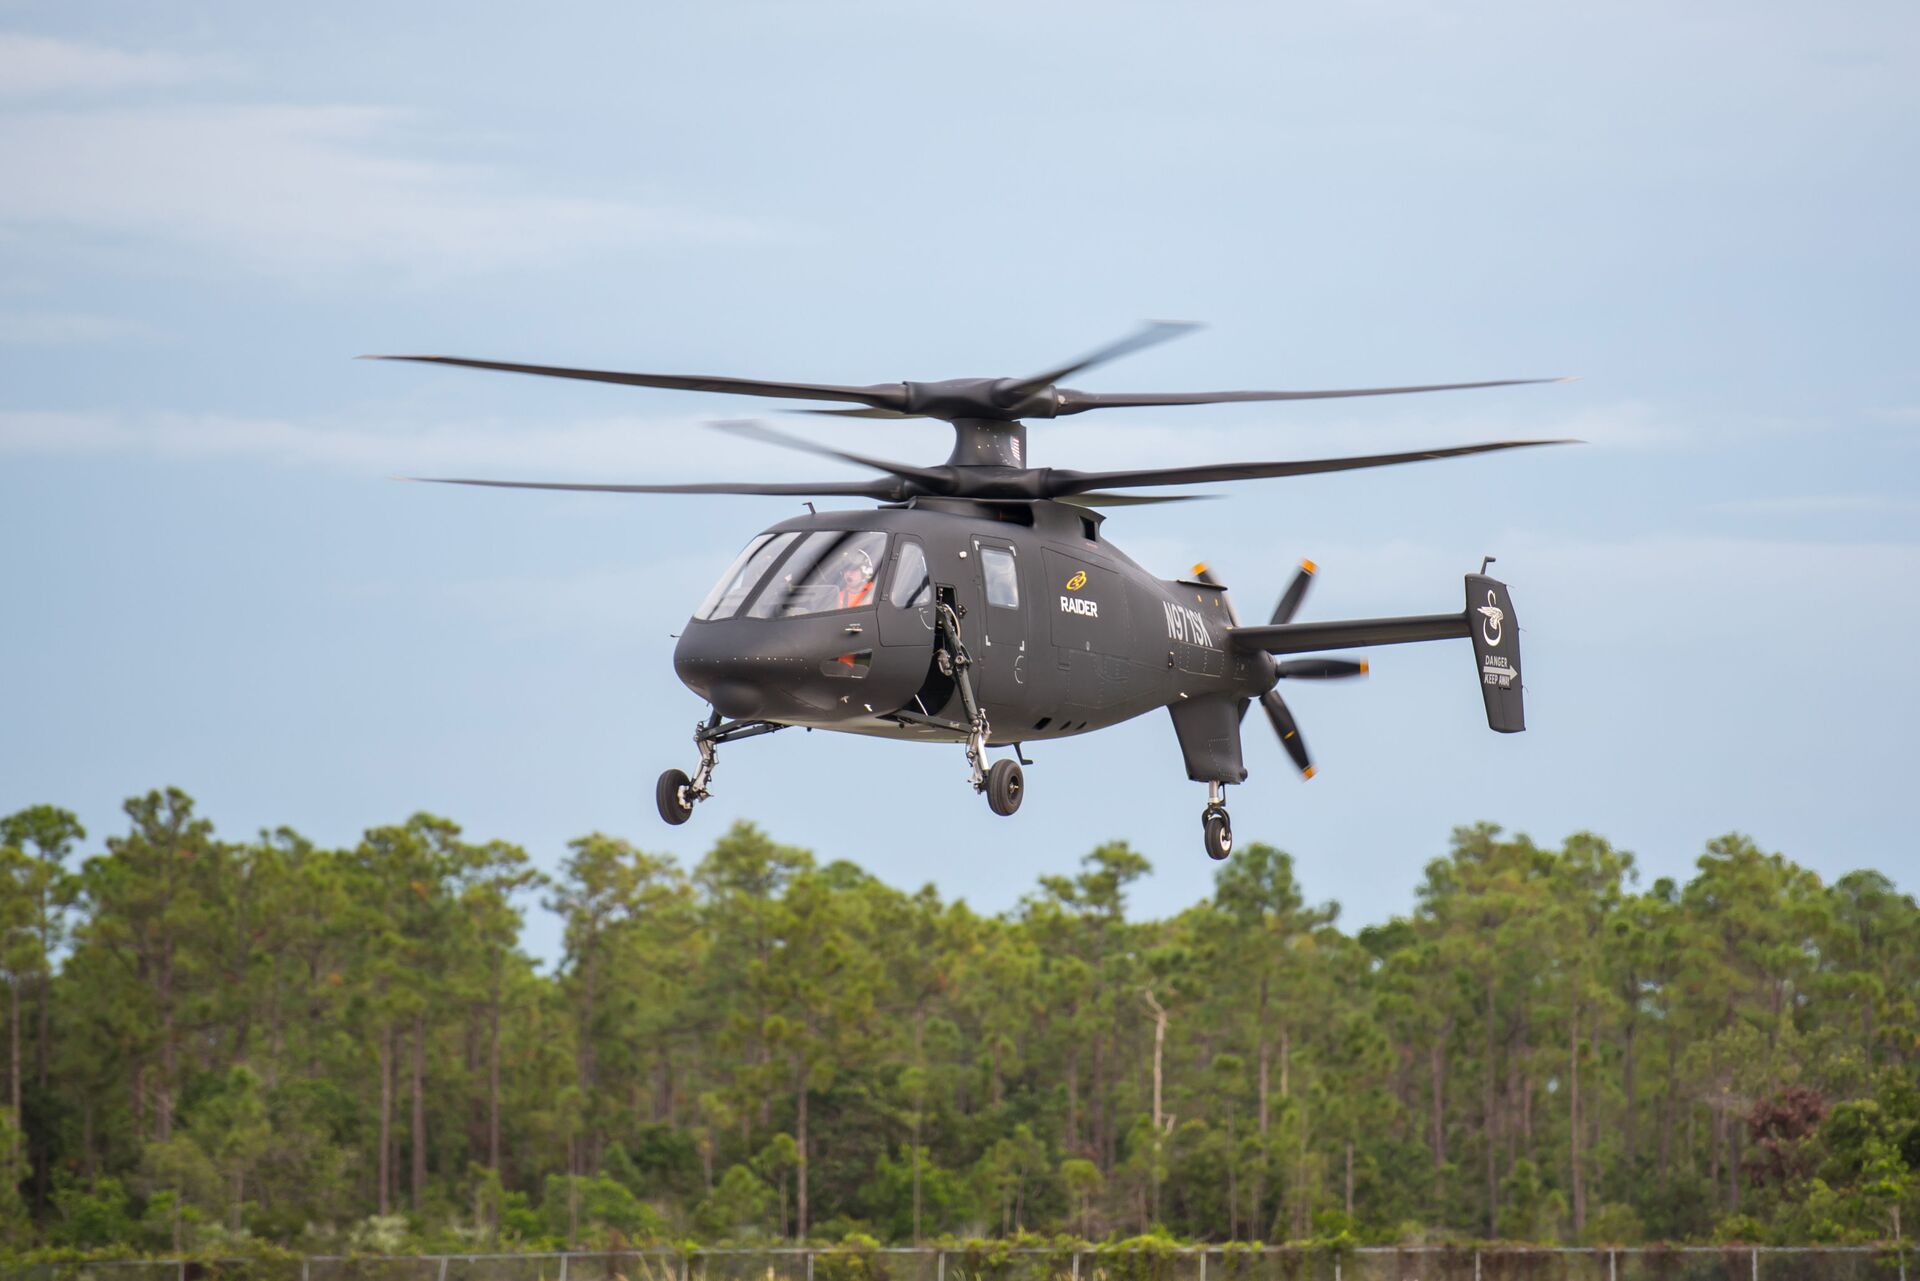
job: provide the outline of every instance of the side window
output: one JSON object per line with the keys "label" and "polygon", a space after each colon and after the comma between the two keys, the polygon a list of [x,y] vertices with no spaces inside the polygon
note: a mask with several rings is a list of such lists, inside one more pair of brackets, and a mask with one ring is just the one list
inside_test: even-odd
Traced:
{"label": "side window", "polygon": [[903,541],[888,596],[889,603],[897,608],[918,609],[930,602],[931,588],[925,554],[920,544],[912,541]]}
{"label": "side window", "polygon": [[990,606],[1005,608],[1018,608],[1019,596],[1015,558],[1012,552],[1006,549],[982,546],[978,549],[984,578],[987,601]]}

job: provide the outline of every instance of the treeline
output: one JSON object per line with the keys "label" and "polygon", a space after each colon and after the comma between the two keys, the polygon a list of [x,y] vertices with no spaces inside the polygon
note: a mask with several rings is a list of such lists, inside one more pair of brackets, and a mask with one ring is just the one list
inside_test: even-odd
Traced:
{"label": "treeline", "polygon": [[[1486,825],[1463,829],[1428,867],[1411,915],[1344,933],[1333,905],[1306,902],[1287,854],[1255,844],[1218,869],[1211,896],[1167,921],[1129,920],[1126,892],[1149,864],[1124,844],[1103,845],[996,917],[734,827],[691,869],[602,834],[580,838],[551,880],[510,844],[469,842],[452,822],[423,815],[329,850],[286,830],[228,842],[174,789],[127,802],[128,827],[93,854],[72,815],[43,805],[0,820],[0,966],[6,980],[0,1234],[11,1247],[221,1248],[246,1238],[324,1249],[867,1236],[890,1242],[1045,1230],[1098,1238],[1157,1230],[1201,1240],[1498,1238],[1565,1243],[1700,1239],[1806,1242],[1897,1238],[1920,1210],[1920,913],[1878,873],[1855,872],[1831,884],[1736,835],[1713,841],[1688,882],[1636,883],[1632,856],[1589,834],[1546,848]],[[524,914],[538,906],[564,922],[564,956],[549,974],[518,947]]]}

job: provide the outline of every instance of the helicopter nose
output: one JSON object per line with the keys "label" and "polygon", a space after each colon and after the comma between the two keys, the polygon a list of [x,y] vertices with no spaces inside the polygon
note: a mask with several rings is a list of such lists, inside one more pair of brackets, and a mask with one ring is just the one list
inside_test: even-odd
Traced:
{"label": "helicopter nose", "polygon": [[725,717],[736,719],[773,718],[792,711],[788,689],[809,665],[799,658],[766,653],[758,647],[749,650],[722,642],[692,643],[692,637],[684,637],[675,652],[674,669],[684,684],[707,700]]}
{"label": "helicopter nose", "polygon": [[750,681],[736,678],[723,677],[711,680],[704,692],[712,706],[725,717],[739,719],[750,719],[758,716],[764,710],[767,700],[763,691]]}

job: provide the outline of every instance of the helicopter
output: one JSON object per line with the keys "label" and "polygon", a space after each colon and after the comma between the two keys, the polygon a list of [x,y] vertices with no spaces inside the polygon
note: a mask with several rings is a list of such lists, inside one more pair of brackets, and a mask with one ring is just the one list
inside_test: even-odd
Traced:
{"label": "helicopter", "polygon": [[429,483],[584,492],[757,495],[878,500],[877,508],[807,512],[755,534],[724,572],[677,638],[675,673],[709,708],[694,730],[694,772],[670,767],[656,780],[656,806],[665,823],[683,824],[711,793],[719,746],[795,727],[964,746],[970,785],[997,815],[1014,815],[1024,796],[1025,743],[1075,737],[1166,707],[1191,781],[1208,787],[1201,828],[1206,854],[1221,861],[1234,847],[1224,788],[1246,782],[1240,725],[1258,701],[1298,773],[1310,779],[1316,770],[1278,682],[1363,677],[1369,663],[1325,652],[1450,638],[1470,641],[1489,728],[1505,734],[1525,729],[1517,618],[1506,584],[1487,575],[1492,556],[1464,578],[1464,608],[1458,613],[1294,622],[1317,568],[1303,560],[1266,623],[1243,623],[1225,586],[1204,564],[1166,580],[1139,566],[1108,538],[1103,509],[1207,496],[1129,491],[1362,469],[1577,441],[1510,440],[1368,456],[1097,471],[1030,466],[1026,422],[1103,409],[1396,395],[1569,381],[1549,378],[1310,391],[1249,390],[1179,393],[1086,392],[1061,385],[1064,380],[1198,327],[1156,320],[1099,349],[1028,377],[846,385],[593,370],[430,355],[365,357],[677,390],[840,404],[801,412],[876,420],[935,419],[952,425],[955,445],[943,465],[908,464],[842,450],[746,421],[713,424],[733,433],[878,472],[868,481],[634,484],[407,476]]}

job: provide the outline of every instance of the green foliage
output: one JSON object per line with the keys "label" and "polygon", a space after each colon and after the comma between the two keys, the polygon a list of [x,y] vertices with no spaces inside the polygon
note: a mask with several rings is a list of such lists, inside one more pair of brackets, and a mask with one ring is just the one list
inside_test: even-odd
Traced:
{"label": "green foliage", "polygon": [[[422,813],[333,851],[283,830],[232,843],[171,788],[128,800],[126,829],[90,851],[73,816],[45,805],[0,818],[0,963],[8,1065],[0,1082],[0,1238],[14,1251],[458,1250],[809,1238],[844,1243],[815,1281],[884,1281],[877,1245],[954,1234],[962,1274],[1016,1281],[1094,1240],[1101,1281],[1162,1281],[1176,1241],[1296,1241],[1301,1262],[1367,1242],[1879,1241],[1906,1238],[1920,1214],[1920,909],[1881,875],[1857,872],[1830,884],[1737,834],[1710,843],[1690,880],[1638,888],[1632,856],[1587,833],[1550,847],[1477,824],[1427,866],[1409,914],[1347,934],[1333,905],[1310,903],[1290,855],[1254,842],[1218,869],[1212,895],[1164,921],[1130,918],[1126,899],[1150,864],[1124,842],[1105,843],[996,918],[735,826],[691,870],[602,833],[575,840],[552,881],[510,845],[469,841],[451,821]],[[537,901],[559,916],[565,955],[545,970],[519,949],[524,913]],[[1039,1264],[1006,1253],[1016,1240],[1047,1251]]]}

